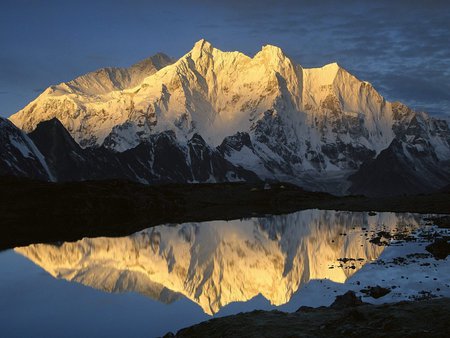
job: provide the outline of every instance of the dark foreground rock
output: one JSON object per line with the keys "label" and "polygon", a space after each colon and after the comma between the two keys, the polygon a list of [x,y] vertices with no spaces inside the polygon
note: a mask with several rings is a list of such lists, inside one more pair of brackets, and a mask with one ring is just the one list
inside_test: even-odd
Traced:
{"label": "dark foreground rock", "polygon": [[181,330],[175,335],[168,335],[179,337],[448,337],[450,333],[450,298],[445,298],[429,300],[378,305],[368,305],[364,304],[357,307],[352,306],[348,308],[321,307],[313,311],[286,313],[278,311],[256,311],[225,317],[213,319]]}
{"label": "dark foreground rock", "polygon": [[450,253],[450,244],[449,242],[450,238],[448,237],[443,237],[445,238],[441,238],[435,239],[435,241],[431,244],[429,244],[426,248],[426,250],[432,254],[436,259],[446,259],[446,258]]}
{"label": "dark foreground rock", "polygon": [[428,218],[427,220],[431,221],[432,223],[436,225],[440,228],[450,228],[450,216],[448,215],[444,216],[443,216]]}
{"label": "dark foreground rock", "polygon": [[366,294],[368,296],[377,299],[382,297],[386,295],[391,292],[391,290],[387,288],[382,287],[377,285],[378,286],[373,287],[369,287],[366,289],[361,290],[361,292]]}
{"label": "dark foreground rock", "polygon": [[361,299],[361,297],[356,296],[356,294],[352,291],[348,291],[343,295],[337,296],[335,300],[330,306],[332,308],[338,309],[339,308],[346,308],[364,305],[368,304],[364,303]]}

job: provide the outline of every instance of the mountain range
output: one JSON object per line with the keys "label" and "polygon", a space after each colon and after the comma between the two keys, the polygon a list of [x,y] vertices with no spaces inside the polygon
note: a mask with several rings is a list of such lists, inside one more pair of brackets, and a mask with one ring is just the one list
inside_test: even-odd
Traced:
{"label": "mountain range", "polygon": [[123,178],[148,184],[164,182],[215,182],[263,179],[292,182],[310,190],[326,191],[337,194],[393,195],[422,193],[440,189],[450,183],[450,130],[447,122],[413,110],[401,103],[386,101],[370,83],[358,79],[336,63],[317,68],[304,68],[285,55],[280,48],[268,45],[252,57],[236,52],[223,52],[204,40],[199,40],[189,52],[177,60],[160,53],[128,68],[105,68],[48,88],[33,101],[7,120],[0,121],[1,139],[0,174],[11,174],[55,181],[64,181],[109,178]]}

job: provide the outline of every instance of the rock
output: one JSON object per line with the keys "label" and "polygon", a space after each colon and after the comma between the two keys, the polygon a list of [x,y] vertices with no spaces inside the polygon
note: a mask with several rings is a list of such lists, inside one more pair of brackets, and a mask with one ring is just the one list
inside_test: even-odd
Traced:
{"label": "rock", "polygon": [[450,301],[447,297],[416,302],[412,301],[393,303],[381,305],[364,306],[345,310],[327,308],[313,313],[274,313],[266,311],[247,313],[213,319],[178,331],[177,336],[182,337],[294,337],[442,337],[448,337],[448,325],[450,318]]}
{"label": "rock", "polygon": [[349,258],[343,257],[345,258],[338,258],[337,261],[339,261],[345,264],[350,261],[355,261],[355,259],[353,258]]}
{"label": "rock", "polygon": [[347,314],[356,321],[362,321],[366,319],[365,315],[357,310],[355,309],[353,309]]}
{"label": "rock", "polygon": [[357,297],[354,291],[347,291],[344,295],[340,295],[336,297],[335,301],[329,306],[332,308],[343,308],[359,306],[369,304],[362,301],[361,297]]}
{"label": "rock", "polygon": [[440,217],[427,218],[424,220],[429,221],[433,222],[432,223],[432,224],[436,225],[440,228],[450,228],[450,216],[442,216]]}
{"label": "rock", "polygon": [[360,290],[362,292],[373,298],[377,299],[382,297],[391,292],[391,290],[387,288],[381,287],[377,285],[378,286],[372,287],[369,286],[367,289]]}
{"label": "rock", "polygon": [[389,241],[392,237],[391,234],[385,231],[381,231],[377,233],[377,236],[369,240],[369,242],[379,246],[385,246],[389,245]]}
{"label": "rock", "polygon": [[313,312],[317,309],[316,308],[308,306],[302,306],[295,312],[303,312],[307,313],[309,312]]}
{"label": "rock", "polygon": [[450,244],[448,241],[448,237],[443,237],[445,238],[435,239],[434,243],[430,244],[426,246],[426,250],[432,254],[435,259],[446,259],[446,258],[450,253]]}

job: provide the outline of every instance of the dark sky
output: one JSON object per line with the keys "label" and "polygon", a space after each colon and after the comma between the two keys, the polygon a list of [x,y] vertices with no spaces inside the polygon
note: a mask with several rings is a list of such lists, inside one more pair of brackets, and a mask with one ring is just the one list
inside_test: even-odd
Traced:
{"label": "dark sky", "polygon": [[79,75],[106,66],[128,66],[160,51],[177,58],[190,50],[195,41],[205,38],[218,48],[224,50],[238,50],[253,56],[265,43],[279,46],[297,62],[306,67],[318,66],[335,61],[361,79],[369,81],[389,100],[400,100],[419,110],[425,110],[441,116],[450,117],[450,1],[361,1],[271,1],[261,0],[195,1],[129,1],[44,1],[0,0],[0,115],[8,116],[23,107],[49,85],[70,80]]}

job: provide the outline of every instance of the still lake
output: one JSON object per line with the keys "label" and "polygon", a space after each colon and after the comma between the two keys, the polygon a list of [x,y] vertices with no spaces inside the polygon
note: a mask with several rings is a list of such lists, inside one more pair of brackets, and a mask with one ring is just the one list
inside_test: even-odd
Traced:
{"label": "still lake", "polygon": [[[314,210],[301,211],[290,214],[236,220],[162,225],[119,238],[86,238],[73,243],[37,244],[0,252],[0,324],[2,337],[78,337],[83,336],[146,337],[160,336],[208,319],[256,309],[294,311],[303,305],[314,306],[329,305],[337,295],[349,290],[359,291],[365,287],[379,285],[391,288],[391,293],[380,299],[363,299],[377,303],[418,297],[425,292],[438,296],[450,296],[450,266],[448,259],[437,261],[425,251],[426,244],[423,240],[395,241],[386,246],[370,242],[380,231],[407,234],[426,227],[423,215],[383,212],[377,213]],[[395,264],[397,256],[405,258],[402,264]]]}

